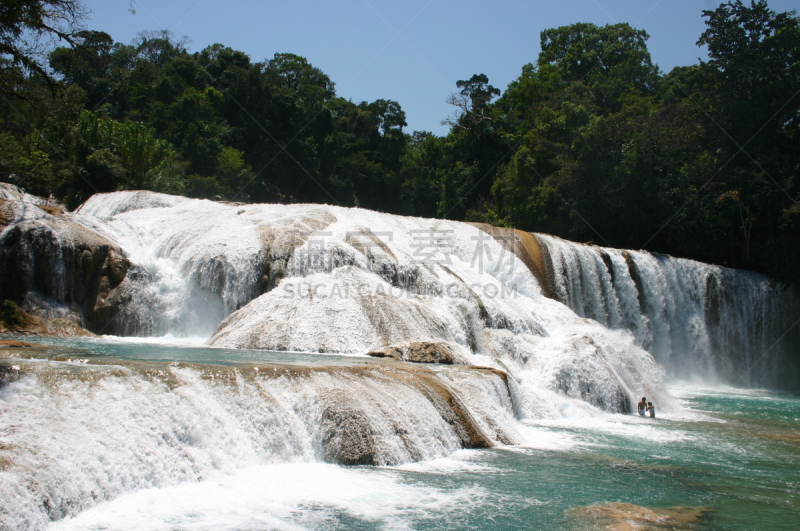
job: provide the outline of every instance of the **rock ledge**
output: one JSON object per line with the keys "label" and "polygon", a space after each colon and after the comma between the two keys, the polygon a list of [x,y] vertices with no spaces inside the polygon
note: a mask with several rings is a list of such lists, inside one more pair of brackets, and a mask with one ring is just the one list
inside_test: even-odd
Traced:
{"label": "rock ledge", "polygon": [[367,353],[369,356],[378,357],[387,357],[409,362],[420,363],[454,364],[456,358],[452,350],[446,343],[436,342],[413,341],[400,344],[387,346]]}

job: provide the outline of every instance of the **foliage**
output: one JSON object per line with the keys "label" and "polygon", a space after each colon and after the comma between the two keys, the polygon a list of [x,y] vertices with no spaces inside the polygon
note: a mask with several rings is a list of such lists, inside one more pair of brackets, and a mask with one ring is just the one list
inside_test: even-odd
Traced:
{"label": "foliage", "polygon": [[496,105],[504,112],[505,137],[520,145],[493,183],[496,213],[510,225],[557,234],[568,238],[630,248],[642,248],[763,271],[797,280],[800,276],[796,219],[797,163],[800,99],[794,97],[800,84],[798,18],[792,13],[774,14],[762,0],[748,6],[735,0],[705,13],[707,28],[697,44],[708,45],[710,60],[693,67],[680,67],[663,76],[652,63],[645,47],[647,35],[624,24],[600,28],[586,23],[542,32],[542,52],[536,65],[527,65]]}
{"label": "foliage", "polygon": [[78,0],[5,0],[0,7],[0,92],[11,96],[25,96],[24,89],[28,76],[34,75],[44,80],[50,80],[44,61],[49,44],[54,40],[74,43],[74,38],[85,12]]}
{"label": "foliage", "polygon": [[21,308],[11,300],[4,300],[0,309],[0,320],[8,327],[13,327],[21,324],[24,318],[24,314]]}
{"label": "foliage", "polygon": [[[482,73],[457,82],[447,136],[405,131],[407,117],[396,101],[353,102],[337,95],[333,81],[305,58],[285,52],[259,62],[219,43],[192,54],[168,32],[143,33],[130,46],[115,42],[104,32],[79,29],[80,4],[69,0],[10,2],[0,10],[2,90],[15,94],[14,103],[0,98],[0,178],[42,195],[51,194],[73,206],[97,191],[144,188],[204,198],[259,202],[325,202],[418,216],[485,222],[625,248],[641,248],[761,271],[800,281],[800,215],[798,179],[800,144],[800,22],[794,13],[774,13],[763,0],[745,4],[737,0],[703,12],[707,27],[697,43],[708,48],[709,61],[662,73],[649,56],[646,33],[627,24],[599,25],[581,23],[541,32],[541,54],[502,92]],[[24,47],[24,34],[46,31],[70,44],[50,51],[48,71],[38,49]],[[47,24],[57,15],[66,23],[52,31]]]}

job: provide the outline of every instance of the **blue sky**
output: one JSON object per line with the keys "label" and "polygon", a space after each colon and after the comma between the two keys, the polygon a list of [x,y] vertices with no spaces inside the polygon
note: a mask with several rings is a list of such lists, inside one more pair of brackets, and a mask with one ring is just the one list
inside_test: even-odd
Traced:
{"label": "blue sky", "polygon": [[[261,0],[84,0],[91,12],[86,27],[109,33],[116,41],[130,43],[139,31],[165,29],[190,39],[189,51],[198,51],[215,42],[246,52],[255,62],[270,58],[277,52],[291,52],[305,57],[334,81],[339,95],[357,102],[390,99],[398,101],[407,114],[408,131],[425,130],[444,135],[448,131],[440,122],[454,111],[444,100],[456,90],[455,82],[484,72],[492,84],[502,90],[519,75],[524,64],[536,61],[540,49],[538,36],[542,30],[578,22],[590,22],[601,25],[625,21],[650,33],[648,44],[653,60],[666,72],[676,66],[694,64],[707,55],[695,43],[705,28],[701,11],[715,8],[719,3],[712,0],[586,0],[481,2],[470,0],[335,0]],[[772,0],[768,5],[777,12],[800,8],[798,0]]]}

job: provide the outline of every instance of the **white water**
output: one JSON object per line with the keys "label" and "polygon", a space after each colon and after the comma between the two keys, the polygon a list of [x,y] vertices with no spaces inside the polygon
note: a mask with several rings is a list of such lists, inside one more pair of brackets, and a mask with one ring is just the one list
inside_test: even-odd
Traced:
{"label": "white water", "polygon": [[[537,280],[514,255],[476,227],[461,223],[394,216],[369,211],[317,205],[229,205],[146,192],[98,193],[74,213],[54,218],[36,207],[42,201],[5,185],[0,191],[20,221],[51,229],[56,240],[73,242],[73,227],[82,226],[119,245],[133,264],[120,288],[127,302],[119,306],[112,328],[125,335],[210,337],[213,346],[356,354],[411,339],[450,343],[463,361],[533,369],[543,342],[551,350],[574,351],[574,334],[592,338],[602,350],[631,351],[626,340],[608,334],[608,329],[626,331],[674,378],[739,385],[790,386],[798,374],[789,354],[800,343],[799,304],[792,291],[762,275],[637,251],[626,251],[576,244],[546,235],[536,235],[545,252],[551,295],[568,309],[544,297]],[[58,309],[66,282],[59,252],[50,265],[34,256],[35,265],[52,271],[51,307]],[[597,321],[601,327],[582,321],[582,316]],[[29,303],[42,294],[31,293]]]}
{"label": "white water", "polygon": [[305,463],[262,466],[244,470],[231,476],[194,483],[183,483],[172,489],[150,489],[128,495],[95,510],[90,510],[74,518],[52,526],[52,530],[105,529],[148,529],[152,530],[191,529],[254,529],[291,530],[345,528],[347,523],[340,523],[343,515],[361,523],[372,523],[382,529],[411,529],[407,520],[440,522],[455,513],[463,516],[488,496],[486,490],[478,486],[450,490],[407,484],[395,473],[385,470],[350,469],[317,463]]}
{"label": "white water", "polygon": [[[132,298],[121,316],[132,334],[208,334],[222,321],[209,343],[215,346],[295,351],[361,354],[373,349],[410,340],[444,342],[464,361],[513,371],[523,401],[535,402],[542,391],[558,391],[612,411],[626,408],[628,399],[643,394],[669,400],[661,390],[663,374],[649,355],[634,345],[631,337],[585,320],[565,306],[543,296],[537,280],[517,257],[476,227],[467,224],[388,215],[364,210],[315,205],[229,205],[142,192],[122,192],[94,196],[74,215],[74,220],[119,244],[135,266],[123,285]],[[551,405],[526,409],[532,415],[553,414]]]}
{"label": "white water", "polygon": [[774,280],[759,274],[639,251],[626,251],[572,243],[549,235],[536,235],[549,254],[553,270],[554,297],[566,304],[579,315],[593,319],[610,328],[631,331],[638,345],[648,350],[673,378],[709,383],[726,382],[740,386],[762,386],[791,385],[797,372],[792,355],[798,344],[796,325],[798,302],[792,291]]}
{"label": "white water", "polygon": [[[714,305],[718,329],[707,320],[711,306],[702,290],[713,276],[723,292],[742,289],[768,320],[772,293],[762,278],[689,262],[631,252],[643,287],[643,306],[622,251],[605,250],[610,267],[597,250],[541,236],[554,264],[564,264],[556,282],[560,302],[545,297],[537,281],[521,261],[475,227],[460,223],[400,217],[360,210],[314,205],[229,205],[142,192],[121,192],[94,197],[67,219],[104,236],[121,247],[133,265],[121,287],[130,299],[118,316],[129,335],[209,338],[212,346],[361,355],[380,346],[412,340],[445,343],[464,363],[495,367],[508,372],[508,388],[496,374],[460,368],[436,368],[436,380],[451,391],[492,445],[517,444],[533,448],[564,449],[578,443],[553,429],[573,426],[658,440],[665,432],[613,416],[643,395],[657,403],[660,416],[674,415],[677,405],[664,388],[664,365],[672,374],[712,376],[720,369],[714,357],[750,333],[761,333],[748,308],[725,294]],[[279,528],[320,527],[329,509],[399,528],[410,510],[446,514],[446,506],[482,496],[481,489],[449,492],[398,485],[389,472],[345,470],[322,463],[331,444],[323,421],[331,403],[346,404],[374,435],[376,463],[393,465],[445,458],[463,446],[454,426],[418,386],[375,370],[276,374],[157,365],[152,369],[48,361],[14,361],[21,376],[0,389],[0,448],[9,465],[0,472],[0,498],[8,527],[42,527],[52,519],[79,515],[62,523],[64,528],[101,527],[122,518],[156,528],[229,526]],[[283,491],[279,479],[317,476],[319,482],[306,494],[296,481]],[[265,500],[244,496],[239,481],[265,494]],[[188,507],[167,509],[173,488]],[[211,497],[212,509],[200,510],[201,500]]]}
{"label": "white water", "polygon": [[[252,468],[291,463],[317,463],[334,459],[343,434],[335,422],[349,422],[349,429],[360,429],[370,439],[376,464],[396,464],[444,457],[462,446],[448,413],[422,392],[414,372],[399,376],[378,369],[302,371],[262,365],[260,370],[247,369],[174,367],[166,364],[110,366],[86,364],[84,360],[65,362],[16,359],[10,369],[12,381],[0,388],[0,440],[4,467],[0,472],[0,526],[10,529],[37,527],[130,492],[235,475]],[[512,404],[505,385],[498,376],[454,367],[438,378],[433,372],[428,377],[449,388],[466,407],[479,430],[494,444],[515,441]]]}

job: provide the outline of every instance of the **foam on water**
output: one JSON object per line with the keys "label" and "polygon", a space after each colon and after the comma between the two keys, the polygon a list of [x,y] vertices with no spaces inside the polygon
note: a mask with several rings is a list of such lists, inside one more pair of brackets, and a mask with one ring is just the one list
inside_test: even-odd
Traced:
{"label": "foam on water", "polygon": [[800,341],[797,328],[799,300],[793,290],[763,275],[640,251],[630,251],[577,244],[547,235],[536,235],[549,256],[554,297],[568,305],[579,315],[594,319],[606,326],[631,332],[637,344],[650,351],[672,378],[690,381],[694,384],[729,383],[740,386],[796,387],[798,368],[792,354]]}
{"label": "foam on water", "polygon": [[[775,316],[794,303],[782,288],[757,275],[654,255],[577,245],[538,235],[549,261],[550,297],[524,261],[476,226],[319,205],[230,205],[143,192],[99,194],[64,219],[99,233],[122,248],[132,264],[122,285],[121,331],[144,339],[104,338],[64,343],[79,349],[93,344],[181,350],[208,336],[218,358],[229,348],[350,356],[346,364],[302,367],[281,360],[266,368],[251,351],[236,368],[180,365],[144,356],[125,363],[112,360],[0,360],[8,380],[0,389],[1,500],[3,525],[13,528],[42,528],[55,519],[62,528],[148,527],[209,529],[219,527],[284,529],[346,527],[362,523],[381,528],[410,528],[410,521],[453,517],[497,503],[481,486],[450,489],[405,482],[403,474],[456,475],[497,471],[457,452],[467,443],[457,427],[465,420],[493,446],[516,445],[528,452],[580,452],[631,441],[674,448],[698,443],[695,436],[675,423],[705,421],[702,413],[687,412],[684,393],[674,400],[664,385],[665,378],[698,375],[706,383],[744,366],[747,383],[778,381],[781,369],[761,362],[779,328]],[[346,365],[370,350],[411,340],[445,346],[458,362],[485,368],[449,367],[413,368]],[[377,463],[398,469],[348,469],[324,464],[333,435],[324,430],[339,422],[368,434]],[[656,403],[658,420],[622,415],[643,395]],[[463,417],[440,412],[446,402]],[[735,442],[723,448],[735,454]],[[660,460],[668,453],[651,451]]]}
{"label": "foam on water", "polygon": [[[331,459],[349,447],[339,422],[367,438],[372,458],[378,464],[397,464],[448,456],[463,446],[458,421],[429,390],[433,384],[450,390],[451,398],[490,443],[514,442],[510,399],[499,376],[463,369],[440,369],[438,373],[363,367],[317,370],[262,367],[261,371],[215,367],[196,368],[162,363],[113,365],[66,361],[16,359],[2,367],[6,382],[0,389],[0,455],[4,467],[0,472],[0,523],[9,528],[41,528],[46,522],[69,516],[132,491],[153,488],[168,488],[182,482],[198,482],[210,477],[232,476],[252,467],[298,462],[313,463]],[[484,392],[482,401],[470,395]]]}
{"label": "foam on water", "polygon": [[499,469],[477,462],[483,457],[486,452],[477,450],[460,450],[445,458],[440,458],[422,462],[408,463],[388,468],[399,470],[429,474],[435,474],[446,475],[459,472],[479,473],[492,472],[498,472]]}
{"label": "foam on water", "polygon": [[91,529],[211,529],[279,529],[284,530],[327,529],[368,524],[381,529],[413,529],[409,521],[421,522],[439,520],[444,523],[453,512],[462,515],[478,509],[488,493],[479,486],[449,490],[405,483],[397,474],[387,470],[349,469],[317,463],[302,463],[265,466],[250,468],[231,475],[190,483],[182,483],[169,488],[150,489],[126,496],[51,526],[52,530]]}

